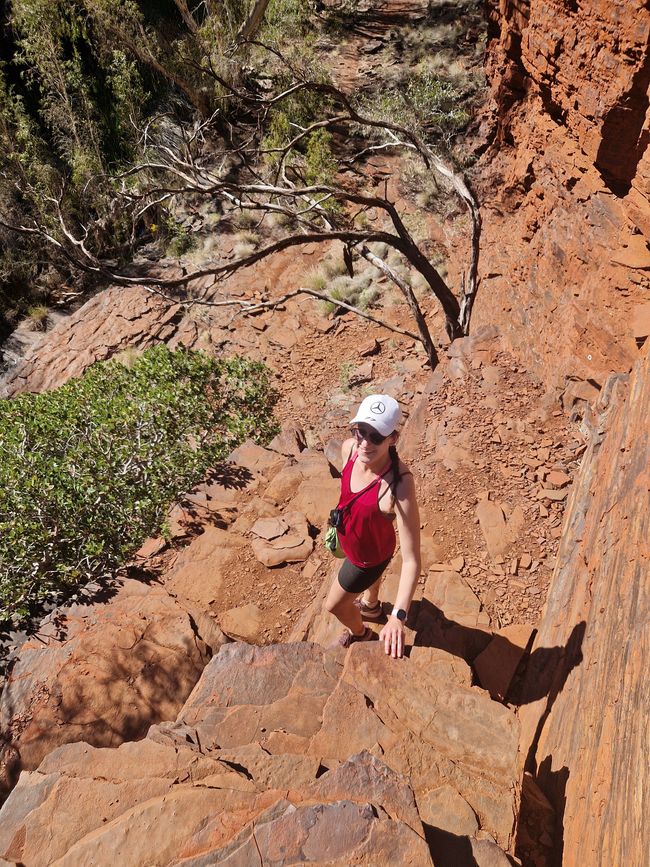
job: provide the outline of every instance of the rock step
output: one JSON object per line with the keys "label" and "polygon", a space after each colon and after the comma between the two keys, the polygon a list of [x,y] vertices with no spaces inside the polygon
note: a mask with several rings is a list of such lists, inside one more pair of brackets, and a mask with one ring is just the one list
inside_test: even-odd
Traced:
{"label": "rock step", "polygon": [[354,645],[349,652],[329,652],[310,642],[259,647],[238,643],[226,644],[210,661],[175,722],[152,726],[144,740],[109,749],[78,743],[64,745],[47,756],[36,771],[24,773],[0,813],[0,859],[31,865],[128,865],[229,863],[259,865],[290,863],[337,864],[448,864],[448,841],[460,839],[473,864],[509,864],[503,851],[512,845],[519,786],[516,776],[517,720],[510,711],[463,681],[462,669],[453,675],[454,659],[432,648],[415,648],[413,659],[390,660],[373,644]]}

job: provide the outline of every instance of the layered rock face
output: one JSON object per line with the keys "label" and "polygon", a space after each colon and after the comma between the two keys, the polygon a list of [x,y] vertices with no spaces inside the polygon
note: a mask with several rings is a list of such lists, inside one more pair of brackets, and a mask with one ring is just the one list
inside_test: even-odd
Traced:
{"label": "layered rock face", "polygon": [[494,96],[493,143],[482,160],[484,181],[480,191],[484,225],[481,253],[481,283],[475,308],[474,326],[499,320],[505,337],[536,373],[561,388],[568,378],[596,381],[601,387],[610,371],[629,371],[637,355],[637,343],[647,336],[650,256],[650,168],[648,107],[650,15],[643,0],[583,0],[579,3],[572,0],[489,0],[490,34],[487,69]]}
{"label": "layered rock face", "polygon": [[510,863],[502,849],[510,846],[516,808],[516,746],[519,728],[513,713],[468,684],[470,670],[453,669],[446,654],[427,647],[397,664],[376,644],[355,645],[348,653],[327,651],[309,642],[257,648],[234,642],[223,646],[207,666],[175,722],[153,726],[144,740],[111,750],[80,743],[65,745],[49,754],[35,772],[25,772],[0,813],[0,857],[11,863],[38,865],[189,864],[273,865],[302,863],[329,865],[472,864],[482,867],[506,867]]}
{"label": "layered rock face", "polygon": [[[648,757],[648,721],[650,714],[650,499],[650,430],[650,355],[647,350],[630,377],[609,380],[600,409],[593,417],[591,443],[572,495],[556,570],[525,682],[521,717],[525,759],[557,811],[558,863],[565,865],[640,865],[646,863],[650,844],[645,798],[650,784]],[[559,664],[548,665],[559,649]]]}

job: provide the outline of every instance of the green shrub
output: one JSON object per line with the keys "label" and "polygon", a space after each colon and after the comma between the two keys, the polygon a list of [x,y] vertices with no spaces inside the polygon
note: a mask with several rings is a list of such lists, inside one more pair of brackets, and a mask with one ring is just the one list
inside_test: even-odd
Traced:
{"label": "green shrub", "polygon": [[239,358],[216,360],[198,352],[172,351],[161,345],[129,360],[129,367],[116,360],[93,365],[85,375],[52,392],[0,401],[0,620],[28,614],[35,604],[54,593],[64,593],[93,577],[109,573],[119,566],[148,536],[161,530],[170,505],[247,436],[263,442],[275,432],[271,411],[276,398],[265,366]]}
{"label": "green shrub", "polygon": [[167,256],[180,259],[185,254],[194,249],[196,245],[196,239],[182,224],[178,222],[170,215],[166,221],[166,227],[168,235],[168,240],[165,252]]}
{"label": "green shrub", "polygon": [[47,327],[47,323],[49,312],[48,308],[44,305],[35,305],[28,308],[27,313],[28,322],[31,330],[40,331],[45,331]]}
{"label": "green shrub", "polygon": [[326,130],[320,129],[314,132],[308,137],[306,153],[305,179],[308,185],[329,184],[333,182],[337,169],[337,163],[332,151],[332,135]]}
{"label": "green shrub", "polygon": [[[329,283],[326,291],[329,296],[336,301],[342,301],[363,310],[376,305],[382,293],[370,273],[365,272],[359,274],[352,278],[347,275],[338,276]],[[330,302],[323,302],[322,310],[326,313],[331,313],[336,309],[336,305]]]}

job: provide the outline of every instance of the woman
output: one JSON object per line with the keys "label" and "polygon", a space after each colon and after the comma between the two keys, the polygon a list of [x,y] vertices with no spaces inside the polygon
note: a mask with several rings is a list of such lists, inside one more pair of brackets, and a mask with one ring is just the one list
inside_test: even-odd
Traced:
{"label": "woman", "polygon": [[398,402],[388,395],[372,395],[364,399],[350,424],[353,436],[342,445],[343,468],[341,482],[341,494],[337,510],[341,517],[337,529],[340,545],[346,557],[326,600],[325,607],[347,628],[336,644],[346,647],[357,641],[371,640],[375,633],[362,620],[377,621],[382,618],[382,607],[378,597],[381,578],[396,548],[395,518],[399,535],[402,563],[399,585],[392,611],[380,633],[387,654],[397,659],[404,654],[404,625],[420,572],[420,523],[413,476],[397,455],[398,426],[402,415]]}

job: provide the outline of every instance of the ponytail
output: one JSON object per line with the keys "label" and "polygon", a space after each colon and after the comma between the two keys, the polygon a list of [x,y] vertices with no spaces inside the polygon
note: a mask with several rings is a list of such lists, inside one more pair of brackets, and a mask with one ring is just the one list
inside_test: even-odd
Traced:
{"label": "ponytail", "polygon": [[389,448],[389,455],[391,462],[392,480],[390,486],[394,503],[396,499],[396,492],[398,483],[401,477],[401,474],[399,470],[399,458],[396,446],[392,444]]}

